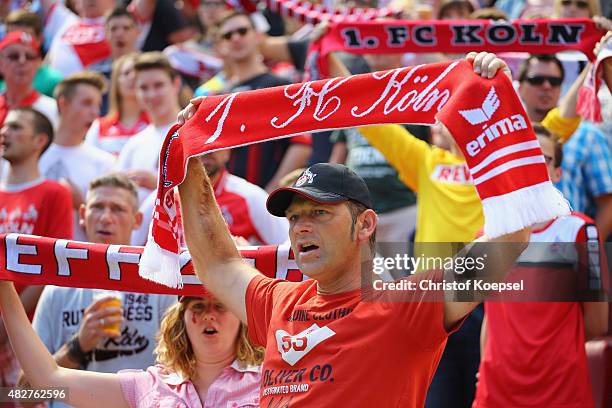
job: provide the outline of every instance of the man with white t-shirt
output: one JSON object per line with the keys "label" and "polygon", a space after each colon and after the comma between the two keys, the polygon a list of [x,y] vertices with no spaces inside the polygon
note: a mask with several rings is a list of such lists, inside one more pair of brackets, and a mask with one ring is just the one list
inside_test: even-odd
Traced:
{"label": "man with white t-shirt", "polygon": [[[167,309],[178,301],[175,295],[146,294],[126,292],[112,292],[94,289],[48,286],[43,291],[33,322],[33,327],[58,364],[63,367],[99,372],[114,373],[122,369],[145,369],[155,363],[154,350],[157,344],[156,338],[162,318]],[[123,175],[109,174],[91,181],[85,204],[80,207],[80,221],[87,233],[88,241],[101,244],[129,245],[131,231],[141,223],[142,217],[138,210],[136,186]],[[103,303],[108,296],[118,296],[122,299],[123,316],[117,316],[118,310]],[[105,328],[105,324],[121,322],[119,332],[112,333]],[[64,403],[54,402],[49,405],[53,408],[66,407]]]}
{"label": "man with white t-shirt", "polygon": [[[50,66],[56,69],[66,76],[85,69],[105,73],[111,72],[111,47],[105,35],[105,17],[115,6],[116,2],[112,0],[86,0],[79,3],[79,10],[80,16],[73,13],[63,3],[56,0],[40,0],[45,17],[44,36]],[[135,0],[130,10],[135,16],[142,27],[149,25],[156,7],[156,0]],[[143,36],[148,32],[144,29],[141,33],[138,49],[144,41]]]}
{"label": "man with white t-shirt", "polygon": [[[205,155],[200,158],[213,186],[215,198],[230,232],[233,236],[243,238],[253,245],[276,245],[285,243],[288,239],[288,223],[285,218],[272,216],[266,209],[266,202],[268,194],[260,187],[228,172],[226,166],[231,154],[231,150],[221,150]],[[155,203],[156,193],[152,192],[146,199],[140,209],[145,219],[139,229],[132,234],[132,245],[145,245]],[[179,240],[183,237],[182,228],[179,228]],[[181,242],[181,246],[186,246],[185,242]]]}
{"label": "man with white t-shirt", "polygon": [[99,176],[109,172],[113,168],[115,159],[111,154],[82,142],[88,129],[99,114],[102,95],[105,84],[102,75],[94,72],[81,72],[65,78],[57,87],[55,91],[60,117],[59,123],[54,142],[43,155],[40,162],[40,169],[46,178],[63,181],[71,189],[74,212],[75,225],[73,236],[75,240],[86,240],[83,229],[78,226],[77,210],[83,202],[90,181]]}
{"label": "man with white t-shirt", "polygon": [[[9,111],[0,130],[0,138],[2,142],[2,157],[8,164],[5,180],[0,184],[0,233],[20,233],[67,239],[72,237],[71,204],[71,196],[68,190],[54,181],[46,180],[41,176],[38,165],[40,156],[53,141],[53,128],[51,122],[42,114],[27,106]],[[7,338],[1,318],[0,319],[0,387],[11,387],[16,384],[19,368]],[[39,296],[42,290],[41,286],[18,285],[17,289],[25,309],[29,316],[33,314]],[[4,406],[13,407],[10,403]]]}
{"label": "man with white t-shirt", "polygon": [[139,186],[139,202],[143,201],[157,186],[157,178],[159,163],[159,152],[164,139],[171,126],[175,123],[177,115],[180,110],[179,95],[181,84],[180,79],[165,56],[159,52],[149,52],[138,55],[134,67],[136,74],[136,95],[140,104],[148,115],[151,124],[128,141],[119,155],[117,169],[127,174],[130,179]]}
{"label": "man with white t-shirt", "polygon": [[57,103],[51,98],[38,92],[33,86],[34,77],[41,64],[40,48],[38,42],[31,34],[21,31],[13,31],[6,35],[0,43],[0,72],[6,83],[6,89],[0,96],[0,126],[1,126],[9,110],[18,107],[32,107],[46,116],[56,128],[58,119]]}

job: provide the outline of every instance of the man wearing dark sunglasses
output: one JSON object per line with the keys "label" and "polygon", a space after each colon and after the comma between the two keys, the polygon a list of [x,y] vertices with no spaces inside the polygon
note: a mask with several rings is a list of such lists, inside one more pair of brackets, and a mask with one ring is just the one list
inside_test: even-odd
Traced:
{"label": "man wearing dark sunglasses", "polygon": [[[264,36],[256,30],[253,21],[248,15],[238,12],[233,12],[225,15],[220,19],[214,32],[215,49],[224,62],[224,71],[230,73],[227,88],[221,92],[238,92],[285,85],[290,84],[286,79],[270,73],[268,68],[263,62],[263,57],[259,49]],[[250,146],[241,147],[232,149],[232,154],[227,166],[229,172],[263,188],[269,192],[277,187],[280,179],[287,174],[296,169],[306,165],[312,151],[312,139],[310,135],[300,135],[287,139],[283,139]]]}
{"label": "man wearing dark sunglasses", "polygon": [[38,41],[30,34],[22,31],[15,31],[6,35],[0,44],[0,72],[6,81],[6,89],[0,96],[0,126],[4,123],[5,117],[10,109],[21,107],[31,107],[44,114],[56,127],[58,119],[57,106],[55,100],[38,92],[33,86],[33,80],[37,70],[40,66],[41,60]]}
{"label": "man wearing dark sunglasses", "polygon": [[528,115],[531,120],[535,122],[541,122],[549,111],[557,106],[560,95],[561,87],[564,77],[564,71],[562,63],[553,55],[531,55],[521,65],[518,77],[519,81],[519,94],[523,102]]}

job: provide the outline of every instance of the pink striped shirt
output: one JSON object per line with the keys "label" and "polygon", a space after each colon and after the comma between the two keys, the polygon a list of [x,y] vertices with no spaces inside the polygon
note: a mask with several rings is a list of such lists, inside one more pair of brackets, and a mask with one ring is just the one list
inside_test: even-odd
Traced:
{"label": "pink striped shirt", "polygon": [[173,407],[203,408],[224,407],[232,408],[245,407],[259,407],[260,375],[260,366],[241,367],[236,360],[230,366],[226,367],[209,387],[206,400],[202,403],[192,382],[171,371],[160,365],[152,366],[145,371],[139,370],[122,370],[118,372],[123,394],[130,407],[140,408]]}

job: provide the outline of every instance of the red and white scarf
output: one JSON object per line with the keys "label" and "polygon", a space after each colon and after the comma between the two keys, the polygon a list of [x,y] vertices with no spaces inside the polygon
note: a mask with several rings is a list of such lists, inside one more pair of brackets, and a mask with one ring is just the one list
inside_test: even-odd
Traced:
{"label": "red and white scarf", "polygon": [[[379,9],[375,8],[351,8],[345,7],[333,8],[328,8],[321,4],[315,4],[309,1],[289,0],[263,0],[268,8],[284,17],[288,17],[304,23],[316,24],[324,20],[340,22],[341,21],[364,21],[393,16],[399,16],[402,12],[385,7]],[[240,8],[249,13],[254,13],[257,9],[255,2],[250,0],[230,0],[230,4],[234,4],[234,8]],[[235,7],[239,4],[240,7]]]}
{"label": "red and white scarf", "polygon": [[160,170],[152,236],[147,243],[140,264],[140,276],[174,287],[181,285],[179,269],[179,246],[177,240],[177,210],[172,189],[184,180],[188,158],[205,153],[304,133],[373,124],[396,123],[434,124],[437,119],[446,125],[464,153],[478,192],[483,202],[486,235],[494,237],[570,212],[567,203],[549,180],[543,156],[526,114],[508,78],[500,72],[492,79],[485,79],[474,73],[471,64],[462,60],[303,83],[205,98],[194,117],[181,127],[175,126],[168,133],[160,153]]}
{"label": "red and white scarf", "polygon": [[[97,244],[19,234],[0,235],[0,253],[5,255],[0,257],[0,280],[7,280],[28,285],[52,285],[68,287],[93,288],[145,293],[188,295],[203,295],[204,288],[194,272],[189,252],[181,250],[179,257],[180,274],[184,285],[180,288],[172,288],[141,278],[138,274],[138,264],[144,247]],[[270,277],[292,281],[301,281],[306,279],[298,269],[292,252],[288,246],[240,247],[240,252],[244,260],[250,264],[256,266],[261,273]]]}
{"label": "red and white scarf", "polygon": [[472,51],[505,52],[527,52],[541,54],[548,54],[570,50],[582,51],[589,59],[594,60],[593,48],[605,32],[597,29],[594,22],[589,19],[537,19],[533,20],[496,21],[485,20],[437,21],[390,20],[353,22],[345,21],[331,25],[327,33],[311,46],[309,53],[318,53],[321,77],[327,77],[326,58],[329,53],[339,51],[360,54],[383,53],[429,53],[434,52],[457,53],[467,53]]}

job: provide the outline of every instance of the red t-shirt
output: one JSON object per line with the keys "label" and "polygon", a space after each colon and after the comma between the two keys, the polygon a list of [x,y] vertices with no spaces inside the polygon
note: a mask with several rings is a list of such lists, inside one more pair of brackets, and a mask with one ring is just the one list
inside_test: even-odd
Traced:
{"label": "red t-shirt", "polygon": [[70,192],[64,187],[55,181],[41,179],[34,182],[18,186],[10,186],[4,189],[0,189],[0,233],[18,233],[68,239],[72,239],[72,200]]}
{"label": "red t-shirt", "polygon": [[9,110],[20,107],[29,107],[33,105],[39,97],[40,95],[36,90],[32,90],[32,92],[24,98],[15,106],[10,106],[7,102],[5,94],[0,94],[0,126],[3,125],[7,115],[8,115]]}
{"label": "red t-shirt", "polygon": [[[71,239],[73,226],[72,199],[70,191],[55,181],[40,179],[32,182],[17,186],[10,186],[0,189],[0,234],[15,233],[35,235],[57,238]],[[19,294],[27,285],[15,283],[16,288]],[[33,310],[28,317],[32,318]]]}
{"label": "red t-shirt", "polygon": [[[246,299],[249,334],[255,344],[265,346],[266,350],[262,373],[260,407],[342,407],[346,406],[399,407],[423,407],[427,390],[442,354],[448,334],[443,326],[444,303],[424,301],[425,292],[407,292],[402,302],[379,302],[361,301],[361,290],[334,295],[318,295],[316,281],[312,280],[296,283],[256,276],[248,285]],[[439,271],[420,274],[409,278],[441,280],[442,275]]]}
{"label": "red t-shirt", "polygon": [[[518,300],[514,302],[485,302],[485,311],[487,318],[487,341],[481,361],[474,408],[514,407],[519,408],[543,407],[552,408],[585,408],[594,406],[585,352],[583,313],[580,302],[526,302]],[[592,220],[578,212],[569,216],[557,218],[542,229],[534,230],[530,242],[539,242],[532,253],[528,247],[518,261],[518,266],[511,271],[509,277],[513,281],[525,277],[525,285],[541,296],[545,296],[545,291],[554,288],[559,291],[565,291],[564,284],[559,282],[562,276],[569,277],[569,285],[576,286],[576,271],[574,266],[586,248],[594,248],[585,244],[598,243],[599,236]],[[589,263],[581,263],[583,267],[594,268],[598,271],[580,271],[598,273],[599,268]],[[542,252],[541,245],[547,245],[551,248]],[[574,242],[579,244],[575,251],[571,251]],[[568,252],[574,252],[574,258],[568,256]],[[562,255],[547,259],[542,257],[553,257],[555,253]],[[564,246],[554,243],[571,243]]]}

